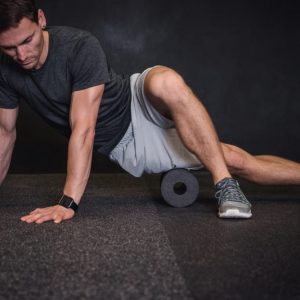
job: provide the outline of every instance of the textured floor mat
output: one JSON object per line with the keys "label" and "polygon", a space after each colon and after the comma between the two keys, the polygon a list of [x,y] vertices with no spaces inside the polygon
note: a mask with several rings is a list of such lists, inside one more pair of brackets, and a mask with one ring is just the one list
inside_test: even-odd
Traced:
{"label": "textured floor mat", "polygon": [[0,258],[0,299],[273,299],[300,299],[300,187],[261,187],[241,181],[241,185],[253,205],[253,218],[249,220],[221,220],[216,217],[217,210],[210,176],[199,172],[200,194],[196,203],[188,208],[173,208],[166,205],[161,199],[159,188],[159,176],[146,176],[138,179],[125,174],[92,174],[77,216],[72,220],[59,224],[47,223],[40,225],[22,223],[19,219],[22,215],[39,206],[43,207],[55,202],[61,193],[65,175],[59,174],[27,175],[10,175],[0,190]]}

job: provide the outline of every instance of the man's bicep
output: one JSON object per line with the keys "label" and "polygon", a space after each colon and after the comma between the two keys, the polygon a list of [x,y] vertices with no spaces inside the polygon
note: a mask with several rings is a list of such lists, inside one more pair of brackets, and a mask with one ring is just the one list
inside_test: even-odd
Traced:
{"label": "man's bicep", "polygon": [[14,130],[16,126],[16,122],[18,114],[18,107],[12,109],[0,108],[0,128],[5,130],[9,132]]}
{"label": "man's bicep", "polygon": [[94,129],[97,119],[100,105],[104,90],[104,84],[98,85],[93,87],[78,91],[72,92],[72,99],[70,113],[70,124],[72,131],[76,127],[81,128],[85,130],[93,128]]}

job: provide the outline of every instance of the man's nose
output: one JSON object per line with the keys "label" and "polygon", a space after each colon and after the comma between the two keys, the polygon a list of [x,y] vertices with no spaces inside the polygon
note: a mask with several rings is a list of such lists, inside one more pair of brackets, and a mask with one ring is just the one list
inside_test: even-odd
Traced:
{"label": "man's nose", "polygon": [[17,58],[19,61],[24,62],[26,59],[26,52],[25,47],[21,46],[18,46],[16,50]]}

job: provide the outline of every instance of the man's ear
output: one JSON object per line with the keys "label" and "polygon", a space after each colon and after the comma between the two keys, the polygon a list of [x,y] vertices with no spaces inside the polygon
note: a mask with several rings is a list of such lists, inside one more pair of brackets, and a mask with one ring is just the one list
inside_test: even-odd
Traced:
{"label": "man's ear", "polygon": [[44,13],[42,9],[38,9],[38,25],[43,29],[45,29],[47,24],[46,22],[46,18]]}

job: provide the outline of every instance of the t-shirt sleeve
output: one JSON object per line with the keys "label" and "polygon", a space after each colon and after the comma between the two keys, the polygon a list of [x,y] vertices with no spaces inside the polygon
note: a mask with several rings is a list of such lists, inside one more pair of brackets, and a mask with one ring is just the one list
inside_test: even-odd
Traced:
{"label": "t-shirt sleeve", "polygon": [[84,89],[109,82],[110,78],[106,56],[98,40],[93,36],[87,36],[79,41],[76,45],[73,50],[73,54],[71,58],[71,71],[73,82],[72,91],[76,91]]}
{"label": "t-shirt sleeve", "polygon": [[19,102],[19,98],[17,94],[9,85],[5,80],[0,71],[0,108],[13,109],[17,107],[18,107]]}

